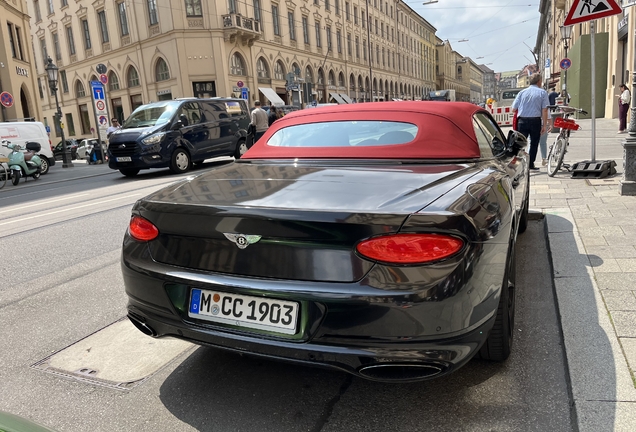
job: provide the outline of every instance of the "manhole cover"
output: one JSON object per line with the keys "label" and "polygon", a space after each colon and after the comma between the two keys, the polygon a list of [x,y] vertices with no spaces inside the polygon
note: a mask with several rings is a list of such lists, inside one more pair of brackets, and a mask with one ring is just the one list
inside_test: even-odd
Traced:
{"label": "manhole cover", "polygon": [[195,346],[191,343],[175,339],[153,339],[143,334],[132,325],[126,317],[118,321],[32,365],[35,369],[77,380],[120,390],[130,390],[158,371],[173,360]]}

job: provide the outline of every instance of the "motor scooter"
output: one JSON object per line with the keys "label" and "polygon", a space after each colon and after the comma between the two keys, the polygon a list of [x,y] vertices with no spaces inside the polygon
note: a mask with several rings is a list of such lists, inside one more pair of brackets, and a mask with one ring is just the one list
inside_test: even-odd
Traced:
{"label": "motor scooter", "polygon": [[12,150],[8,156],[9,175],[10,175],[13,185],[17,185],[19,182],[21,177],[31,177],[35,179],[40,178],[42,161],[37,154],[41,149],[41,145],[36,142],[26,142],[26,152],[22,152],[22,147],[18,144],[13,144],[5,139],[1,141],[2,146]]}

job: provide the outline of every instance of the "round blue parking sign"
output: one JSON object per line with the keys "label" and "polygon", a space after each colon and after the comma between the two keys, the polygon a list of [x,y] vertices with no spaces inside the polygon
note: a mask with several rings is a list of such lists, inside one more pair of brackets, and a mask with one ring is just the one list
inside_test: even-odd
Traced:
{"label": "round blue parking sign", "polygon": [[571,67],[571,61],[569,58],[565,58],[561,60],[560,64],[560,68],[566,70]]}

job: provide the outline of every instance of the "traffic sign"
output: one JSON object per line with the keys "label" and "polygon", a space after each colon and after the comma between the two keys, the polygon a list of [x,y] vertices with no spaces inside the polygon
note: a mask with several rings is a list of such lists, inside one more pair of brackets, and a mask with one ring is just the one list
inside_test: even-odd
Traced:
{"label": "traffic sign", "polygon": [[105,85],[108,83],[108,78],[106,74],[101,74],[99,78],[100,82]]}
{"label": "traffic sign", "polygon": [[571,66],[571,60],[568,58],[563,58],[560,63],[560,67],[561,69],[566,70],[570,68]]}
{"label": "traffic sign", "polygon": [[106,116],[102,115],[100,116],[99,117],[99,122],[101,126],[107,126],[108,122],[108,120]]}
{"label": "traffic sign", "polygon": [[241,94],[241,98],[245,100],[248,100],[248,92],[247,88],[242,88]]}
{"label": "traffic sign", "polygon": [[105,110],[105,105],[104,101],[100,100],[97,100],[96,102],[96,106],[99,111],[101,111]]}
{"label": "traffic sign", "polygon": [[593,4],[593,0],[574,0],[569,12],[562,26],[567,26],[610,16],[622,13],[622,9],[616,2],[616,0],[596,0]]}
{"label": "traffic sign", "polygon": [[96,68],[97,73],[101,74],[105,74],[107,71],[107,69],[106,65],[100,63],[100,64],[97,65]]}
{"label": "traffic sign", "polygon": [[545,68],[550,68],[551,66],[551,60],[552,59],[548,58],[545,61]]}
{"label": "traffic sign", "polygon": [[5,92],[0,93],[0,103],[5,107],[9,108],[13,106],[14,101],[13,97],[10,93],[5,91]]}
{"label": "traffic sign", "polygon": [[237,83],[237,87],[242,88],[244,85],[243,81],[238,81]]}
{"label": "traffic sign", "polygon": [[48,134],[49,132],[50,134],[51,130],[50,126],[46,125],[48,126],[45,126],[45,129]]}

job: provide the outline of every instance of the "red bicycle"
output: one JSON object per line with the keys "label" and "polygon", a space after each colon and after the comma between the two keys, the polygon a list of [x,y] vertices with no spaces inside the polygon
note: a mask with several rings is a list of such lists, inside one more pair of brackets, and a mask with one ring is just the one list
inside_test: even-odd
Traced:
{"label": "red bicycle", "polygon": [[547,160],[547,173],[552,178],[562,166],[569,170],[569,165],[563,164],[563,160],[569,144],[569,138],[572,131],[580,130],[581,128],[574,119],[569,118],[573,113],[578,112],[582,114],[588,114],[585,110],[568,106],[549,106],[548,108],[553,110],[551,114],[563,114],[563,117],[556,117],[554,121],[554,127],[560,128],[560,131],[554,142],[550,147]]}

